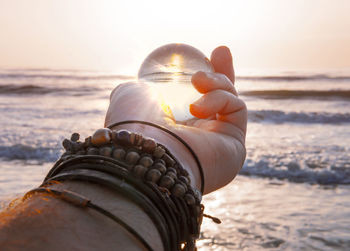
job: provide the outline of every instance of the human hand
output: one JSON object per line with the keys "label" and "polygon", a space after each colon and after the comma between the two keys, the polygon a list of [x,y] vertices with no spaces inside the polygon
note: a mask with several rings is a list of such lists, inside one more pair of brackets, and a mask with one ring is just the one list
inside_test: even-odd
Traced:
{"label": "human hand", "polygon": [[[152,90],[148,85],[141,83],[129,83],[120,85],[112,92],[110,105],[106,116],[105,125],[109,126],[117,122],[129,120],[140,120],[158,124],[167,128],[185,140],[192,148],[197,155],[203,167],[205,184],[205,194],[213,191],[225,185],[231,181],[242,167],[245,157],[245,138],[247,119],[247,110],[244,102],[237,97],[237,93],[234,87],[234,73],[231,54],[227,47],[219,47],[213,51],[211,58],[216,73],[207,73],[199,72],[193,75],[192,80],[194,87],[200,92],[204,94],[200,99],[190,106],[190,111],[196,118],[189,121],[184,125],[176,123],[173,118],[166,113],[157,100],[152,97]],[[196,187],[200,185],[199,172],[193,158],[182,144],[160,131],[154,132],[154,128],[147,128],[140,126],[129,125],[125,128],[136,130],[155,139],[168,147],[183,165],[191,169]]]}
{"label": "human hand", "polygon": [[[235,77],[231,53],[227,47],[222,46],[217,48],[213,51],[210,59],[215,71],[214,73],[202,72],[195,73],[192,77],[192,84],[203,96],[190,105],[190,111],[196,118],[187,121],[186,125],[192,127],[200,129],[200,131],[188,130],[183,133],[183,137],[188,139],[191,144],[200,146],[196,152],[199,155],[205,171],[206,193],[213,191],[229,183],[236,175],[243,165],[246,156],[245,141],[247,122],[247,109],[245,103],[240,99],[234,86]],[[184,133],[192,131],[191,133]]]}
{"label": "human hand", "polygon": [[235,77],[231,53],[227,47],[222,46],[215,49],[211,56],[211,62],[215,69],[215,73],[197,72],[192,77],[192,84],[198,91],[204,95],[190,106],[190,112],[197,118],[187,121],[186,125],[197,127],[209,131],[213,131],[235,137],[239,141],[244,145],[247,123],[247,109],[244,102],[240,99],[234,86]]}

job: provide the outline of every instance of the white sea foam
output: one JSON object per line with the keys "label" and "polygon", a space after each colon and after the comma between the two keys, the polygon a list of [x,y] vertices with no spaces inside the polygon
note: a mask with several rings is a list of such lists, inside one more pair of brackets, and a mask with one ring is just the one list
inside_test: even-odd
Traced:
{"label": "white sea foam", "polygon": [[341,113],[319,112],[286,112],[278,110],[248,110],[249,122],[259,122],[282,123],[303,123],[307,124],[311,123],[332,124],[350,123],[350,113]]}

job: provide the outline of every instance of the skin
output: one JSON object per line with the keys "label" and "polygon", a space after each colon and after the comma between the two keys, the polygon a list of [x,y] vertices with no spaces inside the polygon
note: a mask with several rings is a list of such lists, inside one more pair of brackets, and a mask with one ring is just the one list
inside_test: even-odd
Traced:
{"label": "skin", "polygon": [[[243,101],[238,98],[234,85],[234,73],[231,53],[227,47],[217,47],[210,57],[216,73],[197,72],[192,78],[193,86],[204,95],[190,106],[190,111],[197,118],[180,125],[175,123],[172,117],[161,109],[158,101],[152,98],[151,90],[141,83],[133,83],[121,84],[112,92],[109,108],[106,115],[105,126],[121,121],[130,120],[140,120],[147,121],[164,126],[184,139],[193,149],[198,156],[203,168],[205,180],[204,192],[209,193],[227,184],[236,176],[243,164],[246,152],[244,143],[245,139],[247,119],[247,110]],[[64,248],[68,250],[143,250],[142,245],[119,225],[93,210],[79,208],[50,195],[41,195],[35,194],[23,202],[19,202],[0,213],[0,245],[2,250],[60,250]],[[81,194],[100,206],[122,218],[129,225],[138,231],[155,250],[163,250],[160,237],[152,221],[140,208],[127,198],[105,188],[94,184],[79,182],[65,182],[60,184],[53,184],[52,187],[61,190],[66,189]],[[153,138],[167,147],[189,172],[192,186],[200,189],[202,185],[200,179],[198,167],[192,155],[182,143],[168,134],[156,128],[144,125],[134,124],[128,124],[117,127],[136,131]]]}

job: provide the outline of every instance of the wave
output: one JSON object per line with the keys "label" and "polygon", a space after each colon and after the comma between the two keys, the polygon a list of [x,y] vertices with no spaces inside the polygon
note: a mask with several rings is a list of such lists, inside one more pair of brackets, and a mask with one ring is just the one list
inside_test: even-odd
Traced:
{"label": "wave", "polygon": [[322,99],[322,100],[327,99],[333,98],[350,99],[350,90],[329,90],[325,91],[309,90],[259,90],[257,91],[244,91],[240,93],[240,95],[258,97],[268,99],[288,99],[292,98],[303,99],[307,98]]}
{"label": "wave", "polygon": [[[350,159],[341,160],[336,163],[329,163],[298,159],[300,162],[289,161],[281,155],[282,156],[271,156],[265,155],[259,157],[254,160],[248,157],[243,167],[240,172],[241,175],[261,177],[268,178],[272,178],[294,182],[327,185],[332,185],[341,184],[350,185]],[[6,161],[20,160],[31,163],[33,160],[41,163],[52,163],[56,161],[62,152],[61,146],[53,147],[38,147],[21,144],[15,144],[17,145],[5,146],[0,146],[0,156],[1,160]]]}
{"label": "wave", "polygon": [[237,76],[236,79],[239,80],[261,81],[274,81],[279,82],[283,81],[285,82],[306,81],[329,81],[333,82],[338,81],[350,81],[350,76],[344,75],[338,75],[318,74],[315,74],[311,75],[274,75],[252,76]]}
{"label": "wave", "polygon": [[44,79],[65,80],[108,80],[121,79],[125,80],[126,79],[131,79],[135,77],[124,75],[106,74],[104,75],[100,74],[80,75],[75,72],[72,73],[74,74],[62,74],[64,73],[59,74],[59,72],[55,72],[55,74],[49,73],[51,74],[39,73],[23,72],[19,73],[15,72],[16,73],[10,72],[6,72],[4,73],[0,73],[0,79],[33,79]]}
{"label": "wave", "polygon": [[324,164],[320,165],[309,163],[304,167],[298,163],[294,162],[289,162],[284,165],[276,166],[273,163],[263,158],[258,161],[254,161],[248,158],[240,172],[241,175],[250,176],[262,177],[267,178],[273,178],[281,180],[287,180],[291,182],[300,183],[304,183],[326,185],[336,185],[340,184],[345,185],[350,185],[350,166],[343,166],[345,165],[337,166],[329,165],[325,167]]}
{"label": "wave", "polygon": [[71,92],[75,93],[79,93],[81,95],[85,93],[86,94],[92,93],[100,90],[100,89],[96,87],[86,86],[81,86],[69,88],[59,87],[47,87],[35,85],[13,85],[7,84],[9,85],[0,85],[0,95],[3,94],[29,95],[38,94],[40,95],[45,94],[53,93],[57,94]]}
{"label": "wave", "polygon": [[[124,75],[120,74],[113,74],[103,73],[75,70],[63,70],[41,69],[13,69],[11,70],[0,70],[0,79],[35,79],[39,78],[44,79],[60,79],[83,80],[99,80],[122,79],[134,79],[135,76]],[[290,74],[266,75],[241,75],[235,76],[237,80],[280,82],[313,81],[329,81],[333,82],[344,81],[350,81],[350,75],[324,74],[298,74],[288,73]],[[158,75],[160,74],[165,75],[168,73],[160,72],[155,72],[147,75]],[[185,75],[191,75],[190,73],[180,72]]]}
{"label": "wave", "polygon": [[[31,125],[36,128],[40,128],[39,125],[35,125],[35,123],[38,123],[37,119],[44,121],[47,121],[51,119],[57,119],[78,118],[83,118],[87,119],[88,117],[95,118],[98,116],[102,116],[106,112],[102,109],[86,109],[86,110],[74,108],[57,108],[54,113],[51,109],[46,109],[42,107],[38,108],[24,107],[3,107],[5,108],[0,107],[0,114],[3,114],[3,117],[9,119],[8,124],[6,121],[2,121],[1,125],[9,126],[9,127],[13,126],[17,123],[23,125],[23,121],[26,121],[25,125]],[[54,127],[50,127],[51,129],[55,129]],[[46,125],[48,123],[44,122]],[[1,138],[1,132],[0,135]]]}
{"label": "wave", "polygon": [[337,113],[315,112],[311,112],[307,113],[301,112],[302,113],[294,112],[286,112],[275,110],[248,110],[248,117],[250,122],[262,122],[285,123],[305,123],[309,124],[316,123],[329,124],[333,124],[350,123],[350,113]]}
{"label": "wave", "polygon": [[[350,99],[350,90],[338,91],[339,90],[322,91],[318,91],[314,90],[310,91],[296,90],[261,90],[257,91],[246,91],[240,92],[240,95],[256,97],[268,99],[279,99],[302,98],[300,99],[309,98],[320,98],[324,99],[333,98]],[[68,87],[49,86],[45,86],[29,84],[20,85],[18,84],[7,84],[1,85],[0,83],[0,94],[23,94],[21,95],[30,94],[43,94],[69,92],[87,93],[94,92],[102,90],[102,88],[98,88],[98,85],[84,85]]]}
{"label": "wave", "polygon": [[41,162],[53,162],[57,160],[59,156],[60,152],[59,148],[40,147],[36,147],[20,144],[15,144],[17,145],[7,146],[0,146],[0,158],[2,158],[6,160],[37,160]]}

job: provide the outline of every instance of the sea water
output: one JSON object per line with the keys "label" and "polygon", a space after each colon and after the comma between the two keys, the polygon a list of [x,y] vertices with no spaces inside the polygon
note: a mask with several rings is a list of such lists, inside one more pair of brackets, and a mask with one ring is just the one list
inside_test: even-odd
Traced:
{"label": "sea water", "polygon": [[[204,197],[207,213],[220,218],[223,222],[220,226],[205,219],[202,226],[201,238],[198,242],[199,250],[350,250],[350,73],[328,72],[307,73],[290,72],[286,73],[241,75],[238,71],[235,85],[241,98],[246,102],[249,112],[247,139],[247,159],[237,178],[228,186]],[[120,83],[136,80],[134,78],[110,73],[64,70],[32,69],[0,69],[0,201],[4,207],[11,199],[39,185],[47,172],[62,152],[61,141],[75,132],[80,132],[82,137],[88,136],[95,130],[103,126],[111,90]]]}

